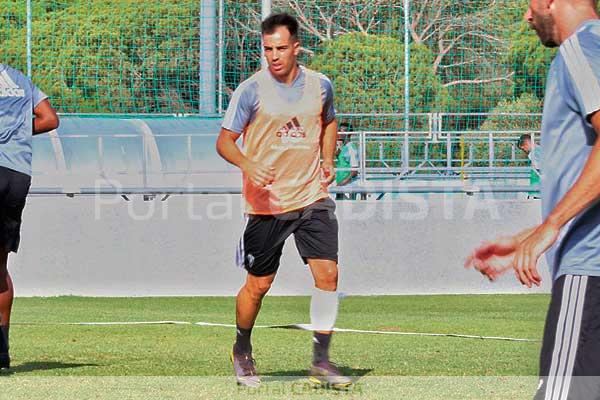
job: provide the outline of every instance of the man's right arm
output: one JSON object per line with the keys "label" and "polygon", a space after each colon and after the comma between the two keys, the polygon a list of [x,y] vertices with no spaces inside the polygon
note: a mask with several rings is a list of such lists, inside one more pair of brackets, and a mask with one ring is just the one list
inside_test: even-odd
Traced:
{"label": "man's right arm", "polygon": [[230,103],[224,118],[223,123],[216,145],[216,149],[219,155],[230,163],[238,167],[251,182],[258,186],[265,186],[273,181],[274,177],[273,167],[265,166],[261,163],[247,158],[237,145],[236,142],[254,117],[256,102],[256,93],[254,84],[250,81],[244,81],[234,92]]}
{"label": "man's right arm", "polygon": [[224,159],[242,170],[247,160],[244,154],[240,150],[236,143],[236,142],[241,135],[223,128],[222,127],[216,143],[216,149],[219,155]]}
{"label": "man's right arm", "polygon": [[35,116],[33,123],[33,135],[44,133],[56,129],[59,125],[59,119],[55,111],[52,107],[47,99],[43,99],[34,109],[33,112]]}
{"label": "man's right arm", "polygon": [[241,135],[223,128],[222,127],[216,145],[216,150],[220,156],[230,163],[236,166],[257,186],[265,186],[273,182],[274,176],[274,169],[270,166],[266,166],[258,162],[254,162],[246,157],[239,148],[236,143],[237,140]]}

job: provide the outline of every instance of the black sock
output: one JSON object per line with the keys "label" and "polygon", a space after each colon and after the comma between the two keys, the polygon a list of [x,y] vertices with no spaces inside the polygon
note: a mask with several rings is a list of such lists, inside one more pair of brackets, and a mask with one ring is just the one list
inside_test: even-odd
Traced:
{"label": "black sock", "polygon": [[7,353],[9,348],[9,344],[8,340],[9,326],[3,325],[1,326],[0,327],[0,353]]}
{"label": "black sock", "polygon": [[324,334],[315,332],[313,338],[313,363],[315,364],[320,362],[329,361],[329,347],[331,339],[332,334]]}
{"label": "black sock", "polygon": [[252,329],[245,329],[238,326],[237,325],[236,341],[234,350],[236,354],[246,354],[251,353],[252,349],[251,342],[251,335]]}

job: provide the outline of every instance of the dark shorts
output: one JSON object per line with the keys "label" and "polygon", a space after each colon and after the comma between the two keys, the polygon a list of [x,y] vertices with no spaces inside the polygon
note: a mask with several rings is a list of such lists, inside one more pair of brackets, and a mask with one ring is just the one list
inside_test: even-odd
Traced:
{"label": "dark shorts", "polygon": [[276,215],[248,215],[246,227],[238,245],[237,254],[237,263],[251,274],[255,276],[265,276],[277,272],[284,244],[287,238],[293,234],[298,251],[305,264],[308,259],[322,259],[338,261],[338,225],[335,213],[336,203],[328,197],[314,203],[302,209]]}
{"label": "dark shorts", "polygon": [[22,213],[25,205],[31,182],[31,176],[0,166],[0,248],[7,252],[17,252],[20,240],[20,230],[22,218]]}
{"label": "dark shorts", "polygon": [[565,275],[556,280],[553,285],[550,305],[547,316],[540,360],[540,386],[534,400],[553,400],[557,399],[580,400],[600,399],[600,277],[569,275]]}

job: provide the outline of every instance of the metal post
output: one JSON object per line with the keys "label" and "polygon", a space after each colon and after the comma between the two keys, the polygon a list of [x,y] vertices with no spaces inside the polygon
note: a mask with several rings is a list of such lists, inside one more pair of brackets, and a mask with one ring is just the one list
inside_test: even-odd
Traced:
{"label": "metal post", "polygon": [[402,162],[404,171],[403,172],[404,174],[408,174],[410,170],[410,151],[409,144],[410,146],[409,137],[409,133],[405,131],[404,136],[404,142],[402,156]]}
{"label": "metal post", "polygon": [[447,171],[449,174],[450,170],[451,172],[453,159],[452,155],[453,151],[453,146],[450,132],[448,132],[446,136],[447,139],[446,142],[447,151],[446,149],[447,163]]}
{"label": "metal post", "polygon": [[27,0],[27,32],[26,47],[27,69],[27,74],[30,79],[32,76],[32,17],[31,0]]}
{"label": "metal post", "polygon": [[410,101],[410,81],[409,83],[410,75],[410,34],[409,29],[410,17],[409,19],[410,11],[410,0],[404,0],[404,38],[405,74],[404,78],[405,82],[404,93],[404,103],[405,107],[404,111],[405,117],[405,132],[408,132],[410,127],[409,123]]}
{"label": "metal post", "polygon": [[218,64],[219,71],[218,74],[218,113],[222,114],[224,110],[223,107],[224,78],[224,13],[224,0],[219,0],[219,13],[218,36],[218,52],[219,50],[218,59],[219,57]]}
{"label": "metal post", "polygon": [[489,156],[489,166],[490,168],[494,166],[495,154],[494,139],[493,134],[491,131],[488,135]]}
{"label": "metal post", "polygon": [[[261,9],[261,20],[265,20],[271,13],[272,7],[272,0],[262,0]],[[263,69],[267,68],[267,62],[264,55],[264,48],[261,39],[261,64]]]}
{"label": "metal post", "polygon": [[404,54],[405,58],[404,63],[404,67],[405,71],[404,78],[405,83],[404,88],[404,130],[405,132],[404,137],[403,160],[404,173],[408,174],[410,167],[409,133],[410,127],[409,119],[410,105],[410,47],[409,22],[410,6],[410,0],[404,0]]}
{"label": "metal post", "polygon": [[217,29],[216,25],[217,13],[216,0],[201,0],[200,5],[200,36],[199,89],[199,112],[202,114],[216,114],[216,94],[217,88],[216,84],[217,70],[216,66],[217,60],[216,51]]}
{"label": "metal post", "polygon": [[360,134],[359,139],[360,137],[360,155],[361,153],[360,162],[360,183],[363,184],[366,182],[366,134],[364,131],[359,133]]}

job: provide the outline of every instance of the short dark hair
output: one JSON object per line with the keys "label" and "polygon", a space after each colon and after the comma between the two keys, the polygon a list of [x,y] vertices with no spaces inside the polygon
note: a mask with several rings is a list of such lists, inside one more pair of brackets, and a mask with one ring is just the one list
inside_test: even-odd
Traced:
{"label": "short dark hair", "polygon": [[524,145],[526,141],[531,141],[531,135],[527,134],[522,134],[524,135],[521,135],[518,141],[518,146],[519,148]]}
{"label": "short dark hair", "polygon": [[339,125],[340,128],[344,128],[345,131],[354,131],[354,128],[351,122],[343,121],[344,122],[340,122]]}
{"label": "short dark hair", "polygon": [[287,13],[273,13],[263,21],[261,25],[261,31],[262,35],[268,34],[272,34],[276,28],[281,26],[285,26],[289,32],[292,38],[298,39],[299,23],[295,17]]}

